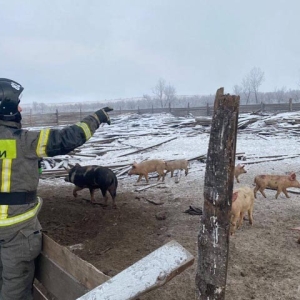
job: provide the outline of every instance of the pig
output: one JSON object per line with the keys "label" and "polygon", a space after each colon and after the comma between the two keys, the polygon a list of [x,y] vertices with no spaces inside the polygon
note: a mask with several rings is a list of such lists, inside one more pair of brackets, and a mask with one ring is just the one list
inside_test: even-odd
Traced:
{"label": "pig", "polygon": [[148,173],[152,172],[156,172],[160,175],[158,177],[158,181],[159,181],[161,177],[163,182],[164,181],[165,175],[164,171],[165,167],[165,162],[164,160],[152,159],[154,160],[150,160],[139,163],[134,162],[131,169],[129,170],[128,175],[130,175],[134,174],[139,175],[137,182],[139,182],[144,175],[145,178],[147,183],[149,182],[148,177]]}
{"label": "pig", "polygon": [[165,164],[165,170],[167,170],[166,175],[169,172],[171,172],[171,177],[173,177],[174,170],[180,169],[181,170],[185,169],[185,175],[189,174],[188,173],[188,161],[184,159],[178,159],[180,160],[166,161]]}
{"label": "pig", "polygon": [[275,197],[277,200],[279,193],[283,192],[287,198],[291,198],[290,197],[287,193],[287,188],[290,187],[300,187],[300,183],[296,180],[296,175],[293,171],[288,175],[259,175],[255,177],[254,181],[255,185],[254,192],[255,199],[257,191],[260,191],[262,195],[266,198],[264,191],[265,188],[276,189],[277,191]]}
{"label": "pig", "polygon": [[74,197],[77,197],[77,191],[87,188],[89,189],[91,197],[91,202],[94,203],[96,202],[94,196],[94,191],[99,188],[101,191],[104,198],[104,205],[107,206],[107,201],[108,199],[107,195],[107,191],[109,192],[112,198],[113,205],[112,203],[113,208],[117,208],[115,201],[118,184],[117,178],[113,171],[106,167],[98,166],[97,165],[83,166],[76,164],[72,169],[66,169],[69,174],[65,177],[65,181],[73,183],[75,186],[73,193]]}
{"label": "pig", "polygon": [[240,182],[238,178],[239,176],[240,175],[244,173],[246,173],[248,172],[244,169],[245,165],[239,164],[236,167],[235,165],[234,174],[234,175],[236,179],[237,183],[239,183]]}
{"label": "pig", "polygon": [[245,186],[234,190],[233,192],[232,199],[232,206],[230,214],[231,225],[230,230],[230,234],[233,235],[237,229],[241,226],[242,226],[243,222],[244,213],[248,211],[249,222],[251,226],[253,223],[253,214],[254,200],[254,196],[253,189],[249,187]]}

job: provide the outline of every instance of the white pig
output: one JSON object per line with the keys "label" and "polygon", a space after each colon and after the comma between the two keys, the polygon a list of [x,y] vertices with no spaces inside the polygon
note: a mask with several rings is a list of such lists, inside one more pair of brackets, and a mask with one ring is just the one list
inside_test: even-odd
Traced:
{"label": "white pig", "polygon": [[233,192],[232,199],[232,206],[230,214],[231,225],[230,230],[230,234],[233,235],[237,229],[241,226],[242,226],[243,222],[244,213],[248,212],[249,222],[252,226],[253,222],[253,214],[254,200],[254,196],[253,189],[249,187],[245,186],[234,190]]}
{"label": "white pig", "polygon": [[149,182],[148,177],[148,173],[155,172],[159,173],[158,182],[162,176],[162,181],[164,181],[165,173],[164,174],[165,165],[165,161],[156,159],[152,159],[154,160],[150,160],[139,163],[134,162],[131,169],[129,170],[128,175],[130,175],[134,174],[139,175],[137,182],[139,182],[144,175],[145,178],[147,183]]}
{"label": "white pig", "polygon": [[236,181],[239,183],[240,182],[238,178],[239,175],[244,173],[248,173],[247,172],[244,167],[245,167],[245,165],[239,164],[236,166],[235,167],[234,171],[234,175],[236,179]]}
{"label": "white pig", "polygon": [[256,185],[254,189],[254,195],[256,199],[256,195],[257,191],[260,191],[262,195],[266,198],[264,191],[265,188],[276,189],[277,191],[275,198],[277,199],[278,196],[282,191],[288,199],[289,198],[291,197],[287,194],[287,188],[290,187],[296,187],[300,188],[300,184],[296,179],[296,174],[293,172],[288,175],[259,175],[255,177],[254,182]]}

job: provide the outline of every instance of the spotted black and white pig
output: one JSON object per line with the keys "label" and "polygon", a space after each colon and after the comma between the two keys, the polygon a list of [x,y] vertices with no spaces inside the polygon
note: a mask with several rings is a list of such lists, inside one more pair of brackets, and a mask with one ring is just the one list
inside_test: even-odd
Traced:
{"label": "spotted black and white pig", "polygon": [[77,164],[72,168],[67,170],[68,174],[65,178],[65,181],[73,183],[75,186],[73,193],[74,197],[77,197],[77,191],[87,188],[90,190],[91,200],[92,203],[95,203],[94,193],[96,189],[100,189],[104,198],[105,205],[107,205],[108,196],[107,195],[107,191],[109,192],[112,198],[113,204],[113,208],[116,208],[115,200],[116,196],[116,192],[118,185],[118,181],[116,176],[112,170],[106,167],[99,166],[95,165],[87,166],[81,166]]}

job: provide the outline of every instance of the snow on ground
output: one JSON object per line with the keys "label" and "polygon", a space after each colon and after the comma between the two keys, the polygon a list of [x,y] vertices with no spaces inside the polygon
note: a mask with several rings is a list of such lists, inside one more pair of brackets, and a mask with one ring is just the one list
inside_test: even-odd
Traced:
{"label": "snow on ground", "polygon": [[[168,160],[184,158],[188,159],[207,154],[210,135],[210,127],[197,125],[190,126],[186,125],[194,121],[194,117],[180,118],[167,114],[140,115],[123,115],[112,119],[112,126],[102,125],[87,143],[77,149],[77,155],[66,155],[56,157],[65,160],[71,164],[112,166],[117,165],[130,166],[134,161],[138,162],[149,159],[161,159]],[[236,149],[236,153],[243,153],[246,160],[241,163],[249,164],[246,169],[254,168],[250,163],[267,156],[281,156],[286,155],[294,158],[282,160],[278,168],[278,161],[272,162],[267,162],[256,164],[256,172],[265,173],[276,173],[280,174],[294,171],[300,175],[299,136],[291,131],[276,131],[284,126],[298,129],[298,124],[294,125],[288,124],[286,120],[300,117],[299,113],[283,113],[271,116],[254,116],[259,120],[247,126],[246,130],[242,129],[238,130]],[[190,163],[189,179],[198,178],[204,176],[205,164],[193,159]],[[39,182],[49,184],[69,184],[60,179],[46,179]],[[162,144],[141,152],[131,153],[160,143]],[[267,126],[264,120],[276,120],[275,124]],[[258,128],[263,132],[268,130],[271,135],[259,135]],[[244,114],[239,118],[254,118],[249,114]],[[136,176],[131,176],[135,179],[124,178],[124,180],[136,180]],[[109,142],[102,144],[103,140],[109,140]],[[36,130],[40,128],[32,128],[29,130]]]}

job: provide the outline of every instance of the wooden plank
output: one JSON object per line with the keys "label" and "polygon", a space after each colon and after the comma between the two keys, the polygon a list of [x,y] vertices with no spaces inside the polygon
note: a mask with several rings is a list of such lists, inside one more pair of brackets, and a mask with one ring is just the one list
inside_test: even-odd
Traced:
{"label": "wooden plank", "polygon": [[64,270],[85,286],[89,290],[101,284],[110,279],[110,277],[104,274],[96,268],[91,264],[83,260],[77,256],[68,249],[58,244],[54,241],[47,235],[43,234],[43,254],[53,261]]}
{"label": "wooden plank", "polygon": [[114,300],[127,300],[134,299],[148,292],[165,284],[174,277],[182,272],[187,268],[192,265],[194,261],[194,257],[184,248],[180,244],[173,240],[153,252],[128,268],[118,274],[105,283],[92,290],[76,300],[101,300],[105,299]]}
{"label": "wooden plank", "polygon": [[36,284],[33,284],[33,299],[36,300],[48,300],[48,299],[41,290]]}
{"label": "wooden plank", "polygon": [[38,257],[37,261],[36,274],[35,273],[36,278],[45,288],[48,291],[52,294],[59,300],[73,300],[85,294],[89,290],[78,282],[75,278],[71,276],[61,268],[53,261],[41,253]]}

